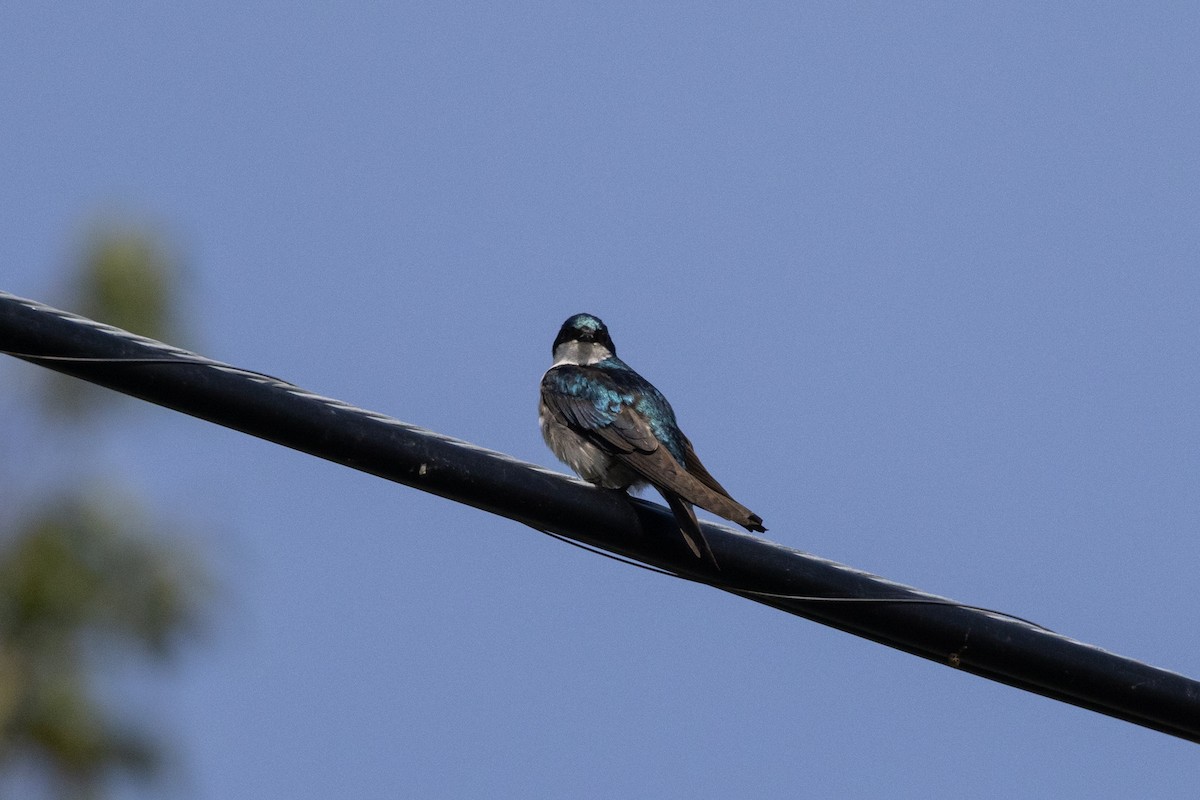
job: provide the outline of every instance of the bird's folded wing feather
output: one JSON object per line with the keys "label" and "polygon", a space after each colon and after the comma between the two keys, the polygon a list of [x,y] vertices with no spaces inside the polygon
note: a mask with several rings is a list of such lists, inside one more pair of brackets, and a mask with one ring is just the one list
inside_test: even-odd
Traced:
{"label": "bird's folded wing feather", "polygon": [[562,366],[549,371],[543,380],[541,399],[573,429],[661,490],[672,492],[684,500],[743,525],[761,523],[758,517],[732,498],[701,464],[689,442],[685,440],[684,453],[687,463],[682,465],[656,437],[648,421],[631,407],[632,399],[596,371],[576,366]]}

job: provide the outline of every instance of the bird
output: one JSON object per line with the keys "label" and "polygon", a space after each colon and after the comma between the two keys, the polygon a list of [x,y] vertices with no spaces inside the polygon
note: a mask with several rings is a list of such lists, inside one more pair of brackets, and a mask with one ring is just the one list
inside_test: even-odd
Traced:
{"label": "bird", "polygon": [[553,363],[541,380],[538,425],[549,449],[583,479],[599,487],[622,490],[652,486],[666,499],[687,547],[695,557],[720,568],[699,525],[693,506],[698,506],[756,532],[766,532],[762,518],[737,502],[703,466],[687,436],[680,429],[672,406],[656,387],[616,356],[616,348],[605,324],[593,314],[579,313],[564,321],[552,345]]}

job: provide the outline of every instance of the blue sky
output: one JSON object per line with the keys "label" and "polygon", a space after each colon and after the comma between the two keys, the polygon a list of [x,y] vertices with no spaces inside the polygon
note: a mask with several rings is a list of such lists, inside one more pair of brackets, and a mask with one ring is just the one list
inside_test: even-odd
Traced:
{"label": "blue sky", "polygon": [[[604,317],[623,356],[667,394],[710,470],[786,544],[974,604],[1003,609],[1120,653],[1197,677],[1200,340],[1200,13],[1193,4],[420,4],[327,6],[145,3],[113,8],[30,5],[0,10],[0,257],[4,290],[52,301],[87,225],[106,216],[144,221],[164,232],[186,264],[185,299],[197,351],[534,462],[555,465],[536,430],[536,388],[559,323],[580,310]],[[179,753],[170,791],[185,797],[310,797],[929,796],[1098,798],[1190,796],[1200,777],[1194,745],[937,666],[711,590],[620,567],[500,519],[143,404],[99,448],[108,467],[185,527],[221,582],[207,637],[135,695]]]}

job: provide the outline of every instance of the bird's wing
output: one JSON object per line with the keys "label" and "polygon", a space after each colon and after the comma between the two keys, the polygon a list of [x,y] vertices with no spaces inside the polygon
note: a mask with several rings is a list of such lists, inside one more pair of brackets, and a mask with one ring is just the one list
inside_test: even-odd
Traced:
{"label": "bird's wing", "polygon": [[691,464],[681,464],[656,437],[647,419],[634,409],[635,397],[600,370],[565,364],[547,372],[542,383],[542,401],[570,427],[593,444],[601,448],[665,494],[669,492],[684,500],[752,529],[761,528],[761,519],[731,498],[700,463],[689,443],[685,444],[685,456]]}
{"label": "bird's wing", "polygon": [[684,465],[689,474],[708,489],[725,499],[733,510],[733,514],[727,513],[704,503],[696,504],[733,521],[753,531],[765,532],[761,518],[733,499],[728,492],[707,470],[697,456],[690,441],[683,435]]}
{"label": "bird's wing", "polygon": [[572,429],[606,451],[612,453],[651,452],[661,447],[647,424],[638,417],[627,414],[632,397],[601,371],[570,365],[565,365],[549,370],[542,380],[542,402]]}
{"label": "bird's wing", "polygon": [[579,434],[611,455],[619,459],[652,483],[670,485],[678,484],[686,471],[656,437],[647,419],[633,408],[636,397],[620,386],[603,371],[565,364],[547,372],[542,383],[542,402],[564,422]]}
{"label": "bird's wing", "polygon": [[731,497],[728,492],[706,469],[696,454],[691,442],[684,435],[683,439],[684,465],[690,474],[709,488],[728,497]]}

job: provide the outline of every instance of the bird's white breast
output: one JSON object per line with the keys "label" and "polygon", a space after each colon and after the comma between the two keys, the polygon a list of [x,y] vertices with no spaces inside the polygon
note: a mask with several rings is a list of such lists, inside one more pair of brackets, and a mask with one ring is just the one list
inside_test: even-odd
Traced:
{"label": "bird's white breast", "polygon": [[611,357],[612,353],[608,348],[600,344],[575,341],[567,341],[557,346],[554,351],[554,362],[551,368],[565,365],[588,366]]}

